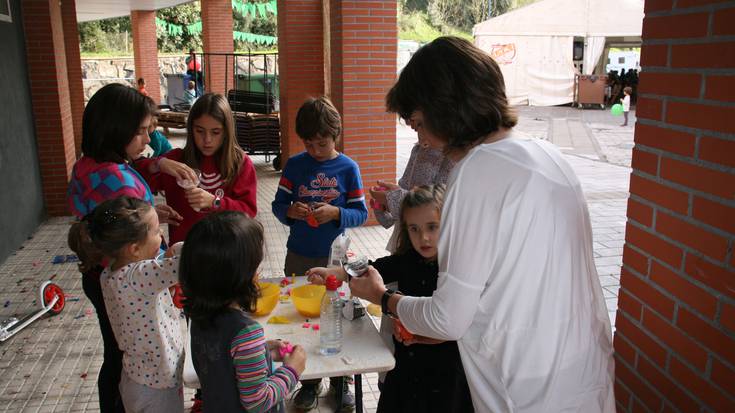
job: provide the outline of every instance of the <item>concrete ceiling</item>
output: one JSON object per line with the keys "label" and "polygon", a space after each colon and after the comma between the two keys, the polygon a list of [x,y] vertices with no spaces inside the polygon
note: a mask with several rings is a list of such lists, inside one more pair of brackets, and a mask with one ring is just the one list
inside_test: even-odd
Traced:
{"label": "concrete ceiling", "polygon": [[164,8],[192,2],[192,0],[76,0],[77,20],[81,22],[98,20],[115,17],[128,16],[130,15],[131,10],[156,10]]}

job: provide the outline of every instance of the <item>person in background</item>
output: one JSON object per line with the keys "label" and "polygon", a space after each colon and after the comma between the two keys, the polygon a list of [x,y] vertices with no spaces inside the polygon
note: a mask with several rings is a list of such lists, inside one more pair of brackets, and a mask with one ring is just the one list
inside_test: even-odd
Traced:
{"label": "person in background", "polygon": [[[152,157],[158,157],[172,150],[172,147],[167,138],[157,129],[158,121],[157,112],[152,116],[150,125],[148,129],[148,133],[150,141],[148,144],[153,151]],[[155,106],[151,98],[149,104]]]}
{"label": "person in background", "polygon": [[623,89],[624,97],[620,99],[623,107],[624,123],[620,126],[627,126],[629,117],[630,105],[632,89],[629,85]]}
{"label": "person in background", "polygon": [[[352,159],[336,150],[336,143],[342,132],[341,116],[336,108],[327,97],[309,98],[300,108],[296,117],[296,131],[305,146],[306,151],[291,157],[284,168],[272,206],[272,211],[279,221],[290,228],[284,270],[286,276],[292,274],[303,275],[311,267],[323,267],[327,265],[332,242],[348,228],[360,226],[366,221],[368,213],[364,200],[364,193],[359,167]],[[316,407],[321,379],[302,381],[302,386],[294,398],[294,405],[303,410],[310,410]],[[329,378],[340,410],[354,408],[354,395],[349,391],[346,377]]]}
{"label": "person in background", "polygon": [[185,98],[187,104],[192,105],[193,105],[197,98],[196,83],[192,80],[190,80],[187,85],[187,88],[184,92],[184,100]]}
{"label": "person in background", "polygon": [[142,94],[147,97],[149,96],[148,93],[145,88],[146,84],[145,79],[141,77],[137,79],[137,90]]}

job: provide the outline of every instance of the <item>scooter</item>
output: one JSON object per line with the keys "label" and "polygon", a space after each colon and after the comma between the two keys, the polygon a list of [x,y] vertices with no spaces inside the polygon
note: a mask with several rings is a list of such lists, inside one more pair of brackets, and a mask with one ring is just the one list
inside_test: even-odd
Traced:
{"label": "scooter", "polygon": [[46,281],[41,286],[39,290],[39,297],[38,302],[41,308],[35,312],[28,315],[21,319],[14,317],[9,318],[0,322],[0,343],[5,341],[20,331],[45,314],[58,315],[64,309],[65,303],[65,296],[63,290],[56,284],[50,281]]}

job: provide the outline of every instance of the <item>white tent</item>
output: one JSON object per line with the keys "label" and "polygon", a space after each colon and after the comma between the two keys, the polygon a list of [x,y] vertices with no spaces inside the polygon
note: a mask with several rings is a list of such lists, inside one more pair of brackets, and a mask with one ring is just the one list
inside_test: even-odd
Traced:
{"label": "white tent", "polygon": [[538,106],[550,106],[573,102],[574,77],[573,52],[575,38],[584,41],[584,55],[582,67],[585,74],[593,74],[596,67],[605,67],[600,60],[604,50],[609,47],[640,46],[643,15],[643,0],[542,0],[535,3],[477,24],[473,30],[476,45],[490,54],[500,65],[505,79],[506,91],[511,104],[526,104]]}

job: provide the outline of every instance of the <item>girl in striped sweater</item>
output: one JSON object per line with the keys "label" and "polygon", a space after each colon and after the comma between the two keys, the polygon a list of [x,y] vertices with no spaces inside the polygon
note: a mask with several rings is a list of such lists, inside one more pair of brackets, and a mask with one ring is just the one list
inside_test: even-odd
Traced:
{"label": "girl in striped sweater", "polygon": [[[257,270],[263,258],[263,226],[241,212],[225,211],[208,215],[194,225],[187,235],[181,255],[180,280],[185,298],[184,310],[191,319],[191,341],[192,361],[201,385],[204,412],[285,412],[285,399],[294,388],[305,367],[306,353],[300,345],[293,346],[293,351],[281,356],[280,349],[289,347],[288,343],[277,340],[266,341],[262,326],[250,318],[246,311],[253,312],[258,297]],[[283,366],[274,369],[272,361],[283,361]]]}

